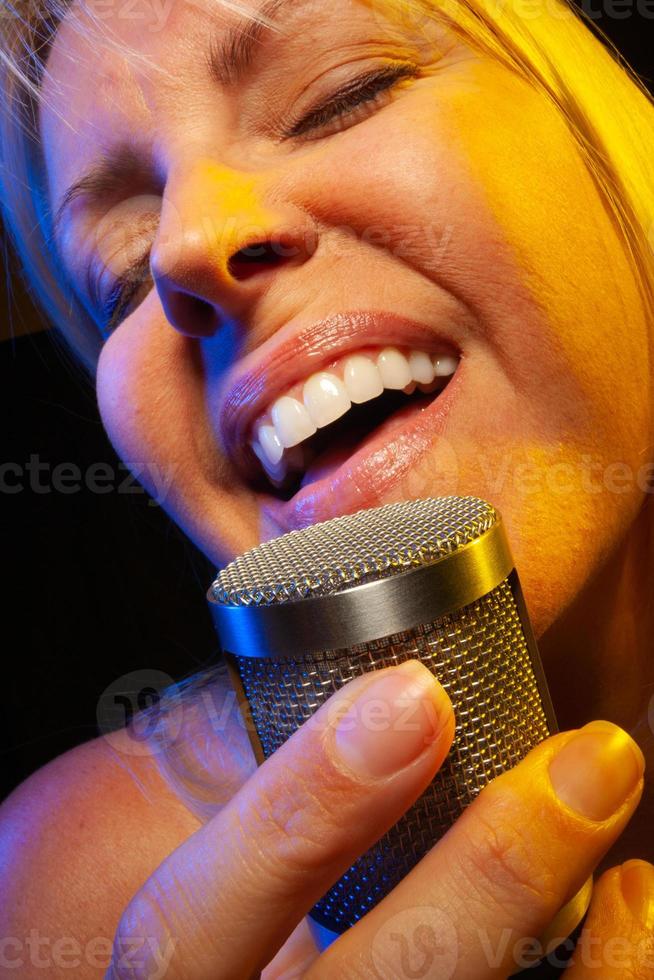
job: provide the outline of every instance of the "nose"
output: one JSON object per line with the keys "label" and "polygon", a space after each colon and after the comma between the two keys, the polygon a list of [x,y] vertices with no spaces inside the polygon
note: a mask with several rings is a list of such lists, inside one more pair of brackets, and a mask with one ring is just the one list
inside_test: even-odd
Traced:
{"label": "nose", "polygon": [[271,185],[260,176],[252,176],[206,160],[184,168],[184,174],[174,181],[169,180],[157,234],[151,253],[151,271],[166,317],[173,327],[189,337],[204,338],[211,336],[229,319],[247,318],[248,310],[272,284],[285,268],[301,266],[310,258],[317,246],[313,224],[305,213],[290,203],[272,203]]}

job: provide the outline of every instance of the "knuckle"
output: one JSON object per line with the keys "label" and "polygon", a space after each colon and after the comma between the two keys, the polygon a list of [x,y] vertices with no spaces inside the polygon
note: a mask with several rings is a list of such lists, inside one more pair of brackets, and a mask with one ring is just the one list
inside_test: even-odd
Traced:
{"label": "knuckle", "polygon": [[510,813],[521,813],[512,800],[511,806],[491,806],[488,810],[480,806],[463,847],[463,872],[467,885],[504,909],[547,908],[556,903],[558,892],[557,882],[560,876],[543,859],[543,850],[534,847],[529,830]]}
{"label": "knuckle", "polygon": [[137,980],[150,976],[149,952],[154,934],[158,938],[165,934],[165,923],[155,902],[151,900],[150,889],[142,889],[132,899],[121,916],[114,938],[110,974],[111,980]]}
{"label": "knuckle", "polygon": [[274,792],[261,799],[262,809],[259,819],[265,821],[266,834],[273,845],[271,852],[282,869],[292,872],[311,870],[324,864],[325,856],[330,850],[334,840],[341,837],[344,801],[340,793],[301,772],[290,772],[281,793],[278,786]]}
{"label": "knuckle", "polygon": [[[184,883],[172,872],[163,867],[153,874],[131,900],[121,916],[115,933],[109,977],[113,980],[143,980],[161,976],[162,962],[166,962],[169,967],[181,937],[189,933],[199,936],[199,945],[210,949],[211,935],[203,931],[201,922],[197,919],[193,898],[186,893]],[[172,977],[174,972],[165,974]]]}
{"label": "knuckle", "polygon": [[251,851],[253,839],[257,842],[257,859],[263,863],[267,872],[276,874],[283,878],[323,867],[335,841],[341,837],[347,808],[342,796],[300,772],[288,771],[273,786],[261,788],[244,813],[239,813],[236,833],[242,847]]}

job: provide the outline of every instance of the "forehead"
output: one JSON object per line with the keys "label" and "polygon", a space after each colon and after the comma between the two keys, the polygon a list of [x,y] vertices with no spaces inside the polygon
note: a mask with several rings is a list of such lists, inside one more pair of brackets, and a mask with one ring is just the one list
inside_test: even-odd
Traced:
{"label": "forehead", "polygon": [[226,31],[239,18],[219,0],[108,0],[101,11],[97,4],[74,1],[58,28],[48,59],[42,87],[42,99],[39,119],[42,140],[47,156],[62,140],[67,146],[74,137],[76,155],[83,154],[87,142],[102,147],[125,124],[135,133],[143,131],[152,120],[159,104],[165,104],[175,90],[190,84],[197,88],[209,29],[213,36]]}
{"label": "forehead", "polygon": [[41,137],[48,172],[69,177],[80,169],[79,163],[125,136],[136,148],[156,133],[162,135],[167,125],[183,124],[189,132],[195,113],[199,121],[216,112],[216,81],[211,79],[208,67],[211,49],[237,25],[249,23],[252,29],[253,15],[263,12],[276,24],[273,30],[261,33],[266,42],[257,56],[258,69],[274,72],[281,45],[288,54],[292,48],[308,51],[317,32],[322,39],[343,34],[343,25],[353,26],[359,21],[390,24],[382,12],[390,0],[245,0],[84,0],[74,0],[54,39],[43,82],[39,121]]}

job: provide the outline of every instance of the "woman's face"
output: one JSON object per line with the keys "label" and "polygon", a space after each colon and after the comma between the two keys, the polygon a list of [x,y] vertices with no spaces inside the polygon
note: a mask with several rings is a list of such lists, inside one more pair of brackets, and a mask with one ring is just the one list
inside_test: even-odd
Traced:
{"label": "woman's face", "polygon": [[[213,0],[179,0],[143,11],[120,0],[100,13],[119,43],[115,50],[77,34],[73,24],[87,22],[73,7],[51,50],[41,123],[52,204],[105,153],[124,145],[131,151],[123,166],[63,212],[58,242],[69,273],[96,318],[116,279],[136,258],[151,256],[151,271],[103,344],[97,379],[101,415],[116,449],[163,506],[217,564],[276,534],[337,515],[402,499],[448,494],[475,494],[491,500],[503,513],[538,634],[563,610],[631,523],[642,501],[651,437],[649,337],[634,278],[602,201],[561,118],[532,86],[435,24],[393,20],[380,3],[347,0],[276,3],[281,33],[262,32],[241,70],[226,79],[219,49],[242,18]],[[378,397],[379,388],[429,378],[437,361],[437,380],[412,394]],[[150,67],[127,59],[124,44],[150,59]],[[89,266],[97,295],[84,291]],[[338,92],[340,104],[316,113]],[[357,97],[354,82],[369,77]]]}

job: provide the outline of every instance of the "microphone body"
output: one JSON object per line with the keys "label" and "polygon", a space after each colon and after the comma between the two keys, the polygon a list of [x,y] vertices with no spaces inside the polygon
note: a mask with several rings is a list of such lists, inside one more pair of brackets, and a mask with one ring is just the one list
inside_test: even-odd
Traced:
{"label": "microphone body", "polygon": [[246,553],[219,572],[208,593],[209,604],[239,700],[258,762],[268,757],[343,684],[362,673],[417,658],[435,674],[453,702],[456,719],[454,743],[442,767],[429,786],[402,818],[331,887],[310,912],[310,924],[322,949],[383,899],[440,838],[491,779],[517,764],[537,744],[558,729],[546,681],[501,517],[490,503],[475,497],[445,497],[399,503],[334,519],[278,537]]}

